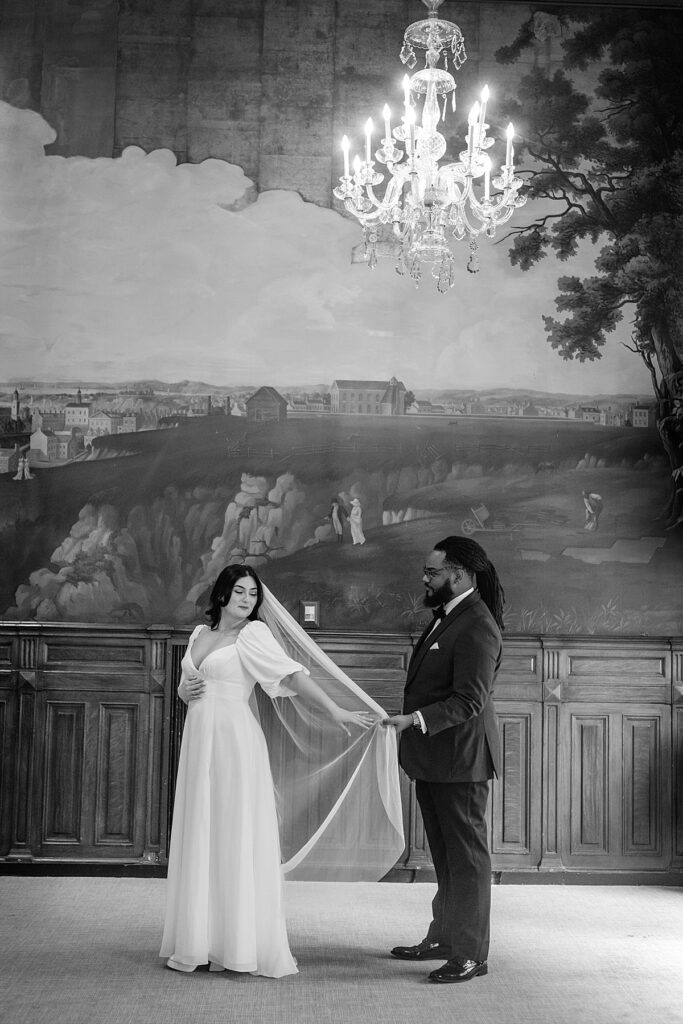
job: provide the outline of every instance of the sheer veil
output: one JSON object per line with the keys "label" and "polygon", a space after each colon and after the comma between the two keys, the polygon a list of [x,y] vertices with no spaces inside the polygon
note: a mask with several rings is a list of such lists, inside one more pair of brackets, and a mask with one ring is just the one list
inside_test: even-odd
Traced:
{"label": "sheer veil", "polygon": [[258,613],[287,654],[306,668],[315,682],[336,702],[349,710],[369,710],[378,713],[377,723],[367,729],[350,726],[350,737],[320,710],[295,694],[271,699],[258,687],[255,691],[258,716],[267,739],[279,811],[283,867],[286,877],[299,880],[378,880],[395,865],[404,848],[395,730],[380,725],[385,712],[331,660],[264,585],[264,599]]}

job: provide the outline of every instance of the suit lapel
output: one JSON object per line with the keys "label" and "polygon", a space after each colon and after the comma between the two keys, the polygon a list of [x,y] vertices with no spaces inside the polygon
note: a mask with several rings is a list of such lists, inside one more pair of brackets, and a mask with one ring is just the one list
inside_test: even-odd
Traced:
{"label": "suit lapel", "polygon": [[[461,614],[480,600],[478,592],[474,591],[446,615],[432,631],[432,623],[426,629],[421,636],[415,648],[408,667],[406,689],[411,684],[426,654],[432,646],[447,629],[458,619]],[[425,642],[429,637],[429,643]]]}

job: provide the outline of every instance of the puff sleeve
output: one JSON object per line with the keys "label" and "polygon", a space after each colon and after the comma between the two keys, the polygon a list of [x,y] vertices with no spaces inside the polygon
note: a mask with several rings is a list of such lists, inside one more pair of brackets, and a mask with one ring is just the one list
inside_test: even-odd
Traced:
{"label": "puff sleeve", "polygon": [[308,670],[301,664],[289,658],[277,642],[266,624],[257,620],[248,623],[240,632],[236,644],[238,655],[245,671],[257,681],[269,697],[296,696],[296,692],[283,685],[280,680],[294,672],[302,671],[309,675]]}

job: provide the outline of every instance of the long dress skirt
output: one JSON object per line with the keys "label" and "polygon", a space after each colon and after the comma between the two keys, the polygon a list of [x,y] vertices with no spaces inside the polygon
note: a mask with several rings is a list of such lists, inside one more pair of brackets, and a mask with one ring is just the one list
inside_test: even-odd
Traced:
{"label": "long dress skirt", "polygon": [[177,779],[168,875],[166,919],[160,955],[189,967],[210,962],[213,967],[274,977],[298,972],[289,948],[285,924],[277,813],[265,737],[247,701],[255,683],[245,672],[235,644],[212,652],[201,669],[207,685],[201,699],[190,702],[184,730]]}

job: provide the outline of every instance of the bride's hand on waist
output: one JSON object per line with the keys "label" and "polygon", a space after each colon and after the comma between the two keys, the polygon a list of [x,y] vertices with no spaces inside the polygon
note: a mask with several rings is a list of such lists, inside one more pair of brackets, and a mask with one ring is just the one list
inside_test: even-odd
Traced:
{"label": "bride's hand on waist", "polygon": [[205,686],[205,682],[200,675],[187,676],[185,673],[178,688],[178,694],[185,703],[201,698],[204,692]]}

